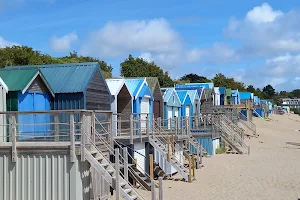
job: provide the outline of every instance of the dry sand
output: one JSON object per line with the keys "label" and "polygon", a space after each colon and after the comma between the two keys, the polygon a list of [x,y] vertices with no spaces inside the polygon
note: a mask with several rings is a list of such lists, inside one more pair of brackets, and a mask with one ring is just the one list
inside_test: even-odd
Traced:
{"label": "dry sand", "polygon": [[202,199],[207,200],[214,200],[218,199],[227,200],[297,200],[300,196],[300,149],[295,147],[287,148],[285,143],[288,141],[300,143],[300,132],[295,131],[300,128],[300,117],[295,115],[272,115],[270,123],[255,117],[254,121],[257,127],[257,132],[260,136],[257,138],[246,139],[246,143],[251,146],[251,151],[250,155],[217,155],[203,160],[204,168],[196,170],[196,180],[192,183],[169,181],[163,181],[164,195],[164,200],[198,200]]}

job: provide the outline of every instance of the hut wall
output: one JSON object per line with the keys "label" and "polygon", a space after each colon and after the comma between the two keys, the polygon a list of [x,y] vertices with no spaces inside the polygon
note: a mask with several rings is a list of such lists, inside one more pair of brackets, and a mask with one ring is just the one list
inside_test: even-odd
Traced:
{"label": "hut wall", "polygon": [[155,88],[153,96],[154,96],[154,107],[153,105],[154,111],[154,116],[155,118],[159,118],[159,117],[163,118],[163,98],[159,87],[158,84],[157,84]]}
{"label": "hut wall", "polygon": [[88,87],[86,93],[86,109],[91,110],[110,110],[111,108],[111,98],[108,87],[107,87],[105,79],[104,79],[99,70],[97,70]]}
{"label": "hut wall", "polygon": [[[54,151],[56,150],[49,151],[39,149],[35,151],[31,149],[18,151],[17,161],[14,163],[11,159],[11,154],[10,150],[2,150],[0,152],[0,180],[2,184],[0,188],[0,200],[8,200],[12,199],[17,200],[27,199],[34,200],[59,199],[70,200],[84,200],[97,199],[93,197],[98,195],[98,199],[109,199],[109,187],[106,181],[105,181],[92,169],[87,161],[83,162],[80,161],[79,155],[73,164],[70,162],[70,158],[67,150]],[[90,175],[94,173],[94,177]],[[94,181],[96,179],[100,182]]]}
{"label": "hut wall", "polygon": [[[117,113],[121,114],[121,119],[125,120],[129,120],[130,116],[132,112],[132,99],[128,90],[127,90],[125,85],[123,85],[123,86],[119,93],[117,97]],[[121,126],[123,130],[124,129],[129,129],[130,127],[130,122],[122,122]]]}

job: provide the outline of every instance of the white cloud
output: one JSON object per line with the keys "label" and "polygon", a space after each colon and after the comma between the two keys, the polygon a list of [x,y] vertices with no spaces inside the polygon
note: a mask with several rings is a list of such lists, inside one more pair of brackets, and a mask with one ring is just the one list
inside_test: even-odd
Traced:
{"label": "white cloud", "polygon": [[255,7],[246,14],[246,19],[251,21],[255,23],[263,23],[272,22],[277,18],[283,15],[282,11],[278,10],[275,11],[268,3],[264,3],[260,6]]}
{"label": "white cloud", "polygon": [[9,47],[15,45],[15,46],[20,45],[14,42],[11,42],[6,40],[2,37],[0,35],[0,48]]}
{"label": "white cloud", "polygon": [[195,62],[199,61],[202,57],[206,55],[206,51],[201,49],[197,49],[195,48],[187,52],[187,61],[190,62]]}
{"label": "white cloud", "polygon": [[60,52],[65,52],[71,49],[71,47],[72,43],[79,39],[78,38],[77,33],[73,32],[71,33],[70,33],[61,37],[57,37],[55,36],[51,38],[50,43],[50,47],[53,51]]}
{"label": "white cloud", "polygon": [[153,57],[151,53],[142,53],[139,57],[149,62],[152,62],[153,61]]}
{"label": "white cloud", "polygon": [[108,57],[123,56],[136,51],[139,52],[148,52],[152,54],[167,54],[177,52],[181,50],[182,44],[181,37],[171,28],[169,23],[164,19],[155,19],[151,20],[132,21],[114,22],[109,22],[102,28],[90,34],[88,40],[82,45],[81,52],[85,54],[96,56],[103,56]]}

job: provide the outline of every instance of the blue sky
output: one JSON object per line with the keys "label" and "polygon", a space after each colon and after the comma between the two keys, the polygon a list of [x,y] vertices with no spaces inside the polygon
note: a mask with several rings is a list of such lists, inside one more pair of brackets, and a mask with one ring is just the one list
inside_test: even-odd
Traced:
{"label": "blue sky", "polygon": [[14,44],[27,45],[54,56],[63,56],[74,50],[83,55],[88,55],[102,59],[113,66],[113,76],[119,76],[119,65],[130,53],[144,58],[150,61],[154,61],[164,69],[169,71],[173,78],[177,78],[187,73],[192,73],[212,77],[217,73],[221,72],[240,81],[260,87],[270,83],[278,90],[289,90],[300,87],[300,30],[299,11],[300,1],[265,1],[253,0],[249,1],[231,0],[224,1],[220,0],[201,1],[191,0],[185,2],[177,0],[168,1],[112,0],[0,0],[0,47],[9,46]]}

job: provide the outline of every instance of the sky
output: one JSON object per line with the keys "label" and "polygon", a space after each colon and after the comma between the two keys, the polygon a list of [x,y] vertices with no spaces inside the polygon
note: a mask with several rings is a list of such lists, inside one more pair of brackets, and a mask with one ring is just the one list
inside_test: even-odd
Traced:
{"label": "sky", "polygon": [[180,0],[153,0],[149,1],[133,0],[0,0],[0,47],[16,45],[26,45],[53,56],[64,56],[75,50],[81,55],[92,56],[105,61],[113,66],[113,76],[119,76],[121,62],[125,60],[130,54],[156,63],[165,70],[169,72],[172,78],[176,79],[188,73],[193,73],[211,78],[218,73],[222,73],[239,81],[261,88],[270,83],[277,91],[282,90],[289,91],[300,87],[300,1],[294,0],[273,0],[267,1],[253,0],[249,1],[233,0],[211,0],[207,1],[193,0],[184,1]]}

